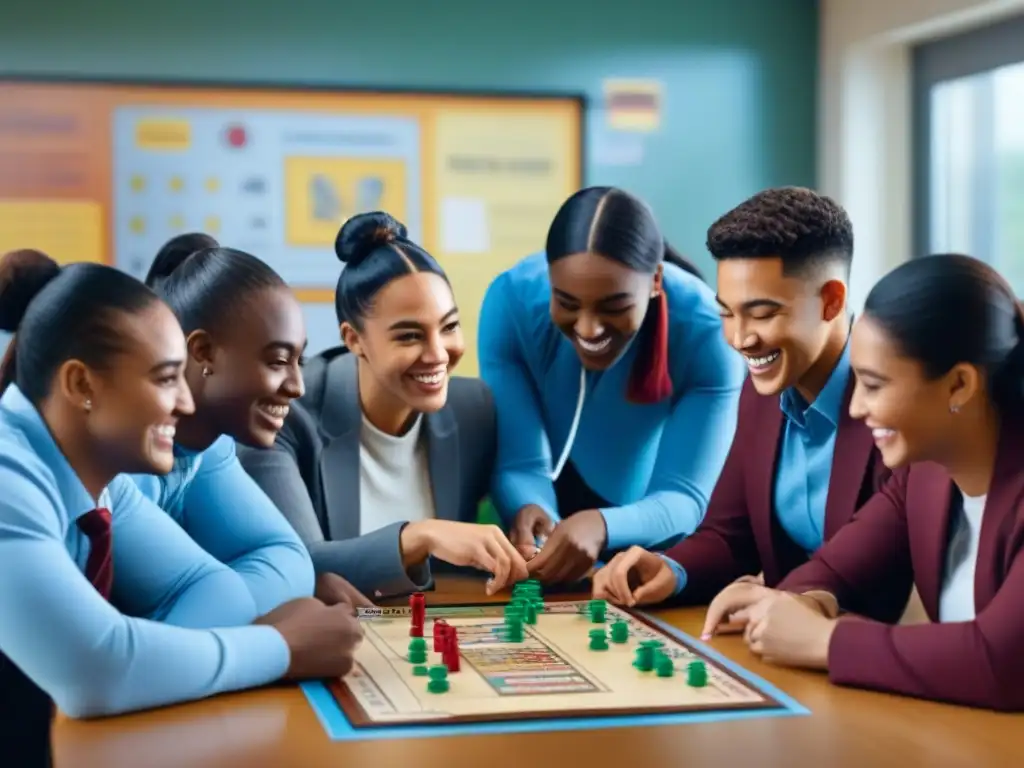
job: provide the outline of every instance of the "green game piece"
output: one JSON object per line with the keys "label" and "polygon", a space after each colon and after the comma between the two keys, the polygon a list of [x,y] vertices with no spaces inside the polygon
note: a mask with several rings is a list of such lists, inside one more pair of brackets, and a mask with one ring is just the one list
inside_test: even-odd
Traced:
{"label": "green game piece", "polygon": [[589,632],[590,641],[589,646],[590,650],[599,651],[607,650],[608,648],[606,633],[603,629],[594,629]]}
{"label": "green game piece", "polygon": [[705,687],[707,684],[707,671],[704,662],[698,661],[689,662],[687,669],[688,674],[687,683],[692,687]]}
{"label": "green game piece", "polygon": [[606,616],[606,601],[602,600],[591,600],[588,605],[589,612],[592,623],[604,623]]}
{"label": "green game piece", "polygon": [[627,622],[622,620],[619,620],[612,623],[611,628],[611,638],[612,642],[621,644],[627,642],[629,637],[629,626]]}
{"label": "green game piece", "polygon": [[427,651],[427,646],[425,638],[421,637],[415,637],[410,640],[408,648],[409,652],[418,651]]}
{"label": "green game piece", "polygon": [[428,672],[427,667],[422,665],[414,666],[412,671],[414,676],[427,676]]}
{"label": "green game piece", "polygon": [[673,677],[675,670],[674,660],[666,654],[659,652],[656,653],[655,666],[656,673],[658,677]]}
{"label": "green game piece", "polygon": [[449,691],[450,687],[447,679],[439,680],[432,679],[428,681],[427,688],[428,692],[438,694]]}
{"label": "green game piece", "polygon": [[656,640],[646,640],[641,642],[636,650],[633,664],[639,671],[646,672],[654,669],[656,651],[664,644],[660,641]]}
{"label": "green game piece", "polygon": [[523,642],[524,638],[524,631],[522,621],[508,621],[507,619],[505,626],[505,638],[507,642]]}
{"label": "green game piece", "polygon": [[448,676],[448,668],[444,665],[434,665],[428,668],[428,674],[431,680],[446,680]]}
{"label": "green game piece", "polygon": [[531,603],[527,603],[524,615],[525,622],[532,625],[537,623],[537,608],[535,604]]}
{"label": "green game piece", "polygon": [[415,664],[424,664],[427,659],[427,655],[425,649],[423,650],[410,650],[408,654],[408,662]]}

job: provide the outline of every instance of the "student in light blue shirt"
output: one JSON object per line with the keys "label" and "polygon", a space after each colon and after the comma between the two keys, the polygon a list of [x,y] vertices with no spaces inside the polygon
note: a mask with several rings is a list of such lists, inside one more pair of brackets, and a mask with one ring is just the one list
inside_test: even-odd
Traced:
{"label": "student in light blue shirt", "polygon": [[[510,537],[531,559],[531,572],[546,582],[560,582],[583,577],[601,555],[632,546],[663,547],[693,532],[701,521],[732,440],[744,365],[723,337],[714,294],[688,263],[667,246],[649,208],[638,199],[618,189],[594,186],[572,195],[556,215],[548,233],[545,253],[531,256],[500,275],[487,290],[480,317],[479,350],[481,374],[493,392],[498,418],[498,458],[493,494],[496,506],[510,526]],[[546,537],[543,548],[535,555],[534,541]]]}
{"label": "student in light blue shirt", "polygon": [[0,260],[0,328],[17,332],[0,369],[0,641],[0,718],[5,754],[19,765],[49,765],[49,730],[54,702],[70,717],[90,717],[158,706],[268,683],[283,678],[347,673],[360,630],[349,606],[327,607],[313,599],[294,601],[261,618],[243,578],[205,552],[122,473],[165,473],[173,467],[173,432],[177,420],[193,412],[192,398],[182,376],[186,341],[172,312],[144,285],[117,269],[94,264],[74,264],[63,269],[38,251],[20,251]]}
{"label": "student in light blue shirt", "polygon": [[314,568],[307,548],[279,510],[242,467],[236,454],[236,442],[255,447],[271,447],[289,411],[290,403],[304,393],[300,366],[307,339],[301,306],[280,276],[260,259],[244,252],[221,247],[207,235],[190,234],[171,239],[158,254],[145,281],[173,308],[187,336],[188,352],[185,375],[195,400],[195,413],[180,420],[176,431],[174,468],[165,475],[135,475],[140,490],[173,517],[206,551],[242,575],[262,613],[288,600],[314,594]]}

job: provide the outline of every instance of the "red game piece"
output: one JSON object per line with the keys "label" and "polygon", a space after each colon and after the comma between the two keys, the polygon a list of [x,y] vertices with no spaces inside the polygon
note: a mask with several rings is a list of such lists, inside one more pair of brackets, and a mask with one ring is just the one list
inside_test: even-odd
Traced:
{"label": "red game piece", "polygon": [[444,627],[448,626],[445,621],[439,619],[434,622],[433,629],[433,648],[434,652],[442,652],[444,647]]}
{"label": "red game piece", "polygon": [[449,626],[444,633],[444,649],[442,657],[442,662],[448,669],[450,673],[458,672],[460,668],[460,654],[457,631],[455,627]]}
{"label": "red game piece", "polygon": [[415,637],[423,637],[423,633],[425,620],[425,595],[422,593],[415,593],[410,596],[411,619],[410,636]]}

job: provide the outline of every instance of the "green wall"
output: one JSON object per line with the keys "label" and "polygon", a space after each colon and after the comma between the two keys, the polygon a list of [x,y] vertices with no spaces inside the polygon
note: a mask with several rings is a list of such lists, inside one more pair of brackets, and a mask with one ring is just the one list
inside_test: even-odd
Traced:
{"label": "green wall", "polygon": [[[814,184],[818,14],[815,0],[521,0],[513,3],[464,0],[353,2],[342,0],[249,1],[177,0],[173,3],[145,3],[134,0],[10,2],[0,15],[0,73],[198,79],[404,87],[583,91],[594,99],[588,122],[587,183],[619,184],[650,201],[668,237],[706,269],[711,267],[703,245],[705,229],[718,214],[761,187],[779,184]],[[641,162],[628,165],[602,163],[609,143],[599,105],[602,80],[607,77],[657,78],[664,84],[665,112],[661,131],[643,140]]]}

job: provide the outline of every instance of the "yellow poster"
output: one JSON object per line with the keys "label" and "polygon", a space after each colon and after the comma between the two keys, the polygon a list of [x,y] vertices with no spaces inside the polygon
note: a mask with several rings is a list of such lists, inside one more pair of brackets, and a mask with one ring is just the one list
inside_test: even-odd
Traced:
{"label": "yellow poster", "polygon": [[295,246],[333,246],[340,226],[354,214],[377,210],[386,210],[401,221],[405,220],[406,182],[405,164],[400,160],[384,158],[334,157],[286,157],[285,164],[286,237],[289,244]]}
{"label": "yellow poster", "polygon": [[464,375],[478,375],[476,352],[478,312],[488,285],[498,274],[525,257],[543,249],[552,218],[566,198],[579,187],[579,154],[566,149],[577,146],[578,125],[574,111],[530,110],[519,107],[515,112],[494,110],[449,110],[438,115],[435,127],[434,177],[436,186],[432,196],[436,205],[437,227],[434,239],[435,254],[449,274],[462,315],[467,354],[458,371]]}

